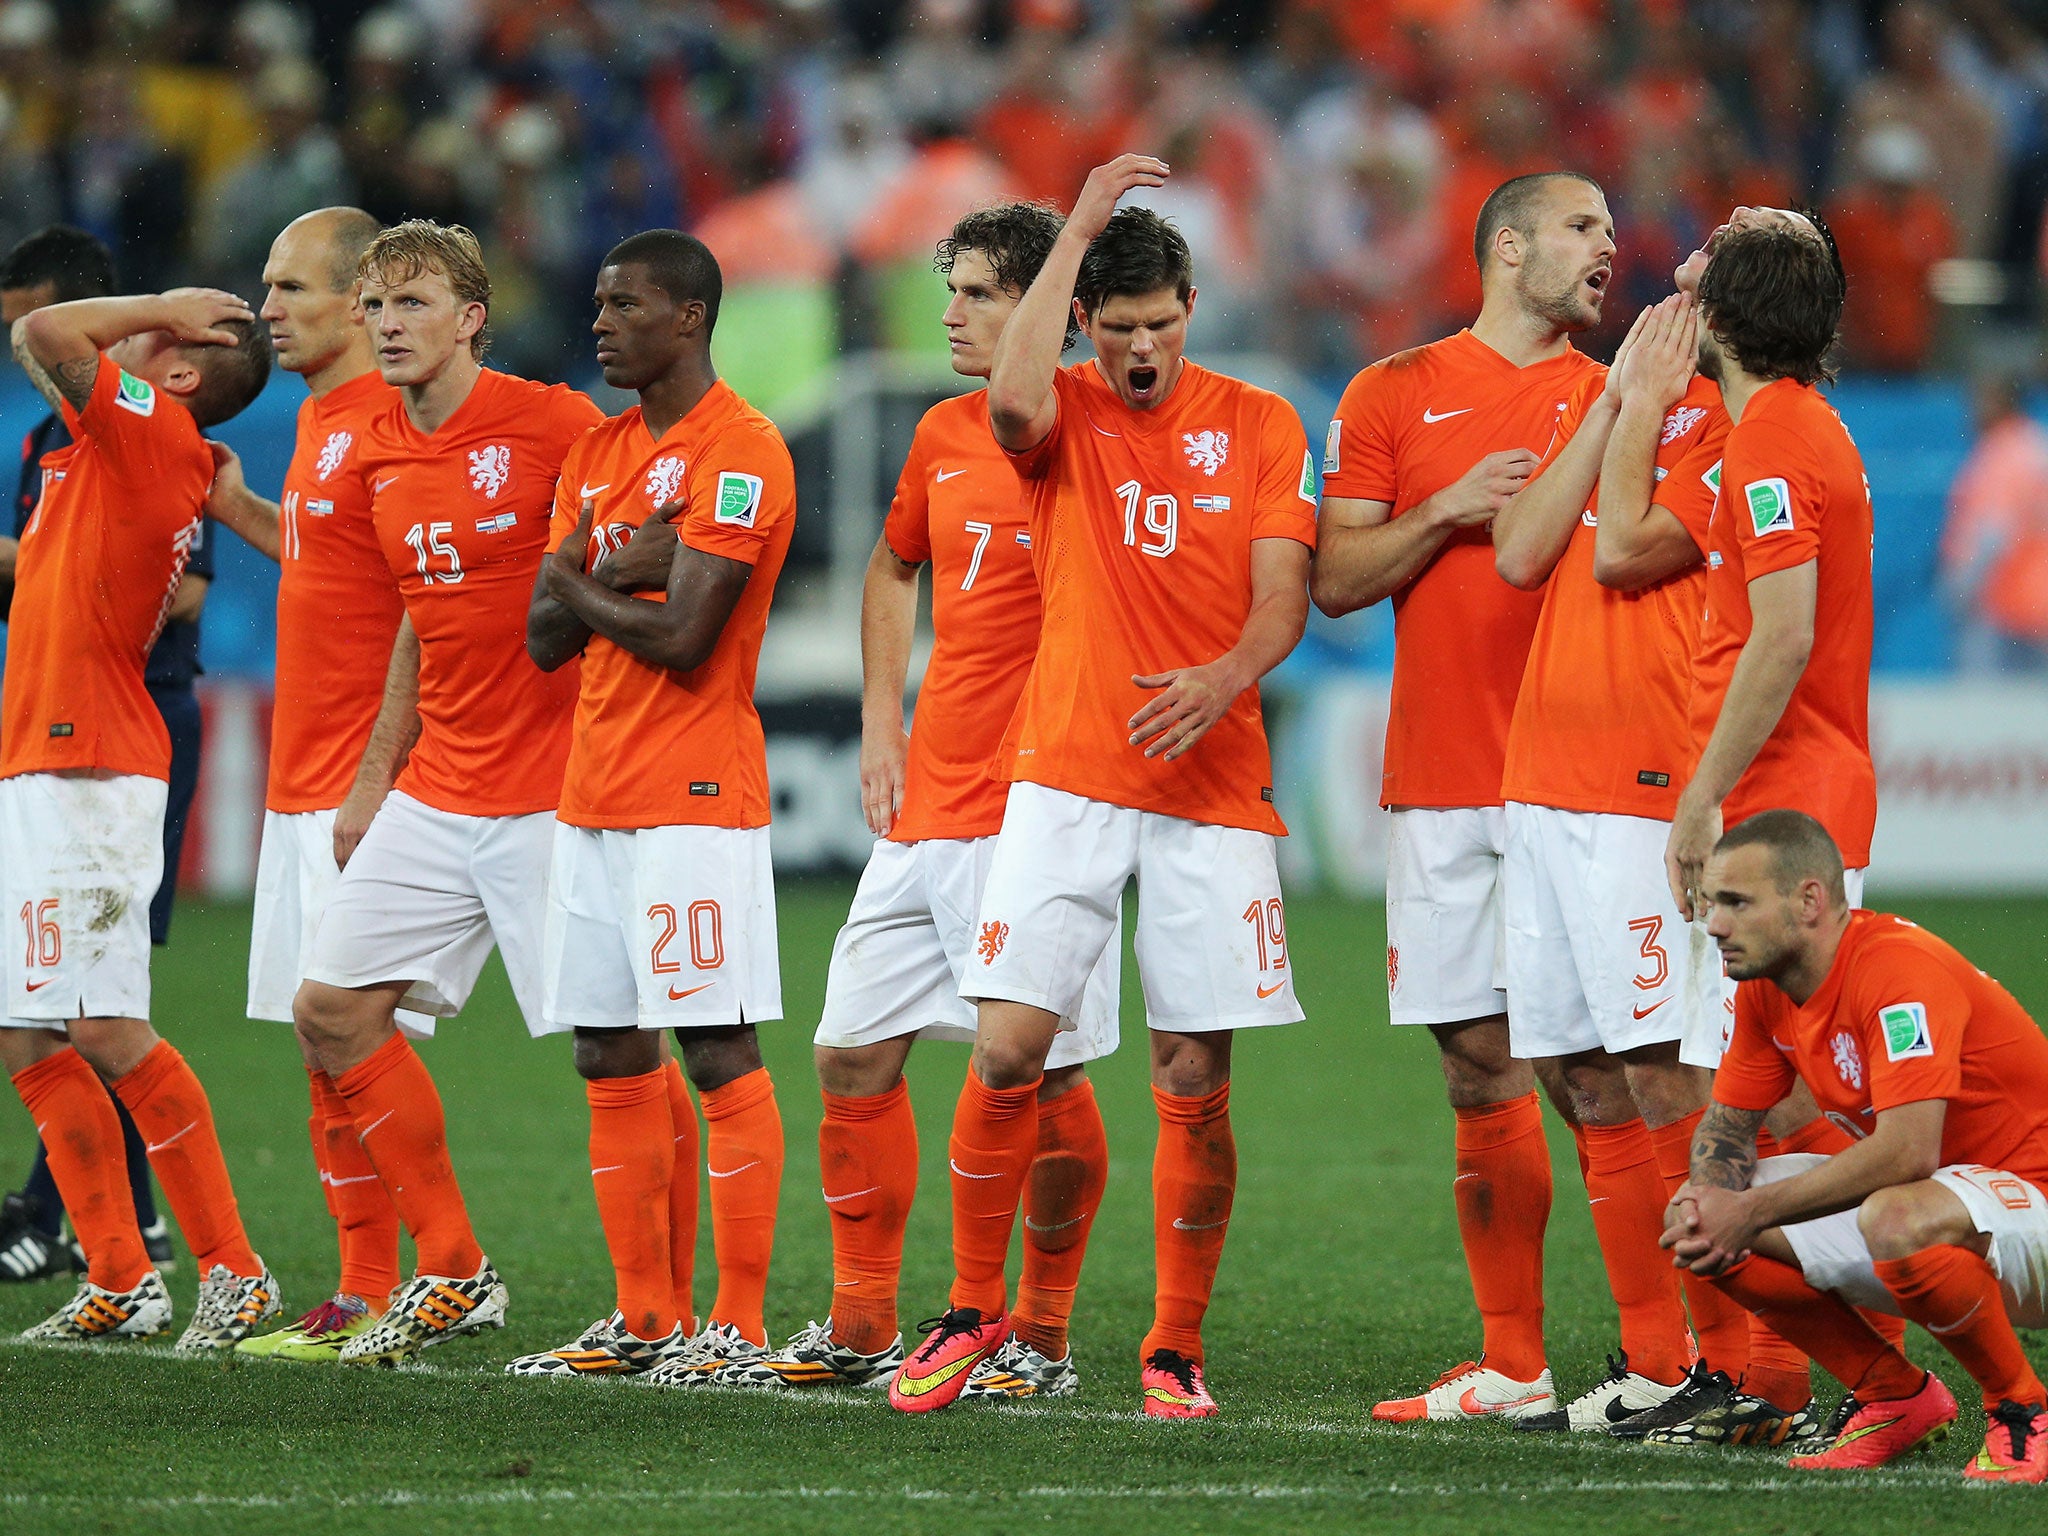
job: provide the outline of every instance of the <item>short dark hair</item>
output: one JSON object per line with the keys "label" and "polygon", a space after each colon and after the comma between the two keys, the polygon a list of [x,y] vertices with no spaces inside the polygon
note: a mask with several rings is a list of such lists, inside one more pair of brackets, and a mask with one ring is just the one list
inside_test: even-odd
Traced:
{"label": "short dark hair", "polygon": [[201,371],[201,383],[193,393],[184,397],[185,406],[202,429],[214,427],[236,416],[261,393],[272,367],[273,350],[267,327],[251,321],[218,321],[218,328],[235,333],[240,338],[236,345],[189,345],[183,350]]}
{"label": "short dark hair", "polygon": [[[1020,296],[1036,280],[1064,225],[1064,218],[1052,204],[1044,202],[1013,201],[974,210],[957,221],[949,235],[937,244],[933,270],[950,276],[961,253],[975,251],[988,261],[997,285]],[[1069,308],[1065,345],[1071,348],[1080,333]]]}
{"label": "short dark hair", "polygon": [[1583,173],[1569,170],[1550,170],[1516,176],[1497,186],[1483,203],[1475,225],[1474,256],[1478,267],[1483,274],[1489,262],[1495,237],[1503,227],[1525,235],[1531,231],[1541,197],[1548,183],[1560,179],[1577,180],[1605,194],[1595,179]]}
{"label": "short dark hair", "polygon": [[674,229],[654,229],[631,235],[610,250],[602,260],[603,267],[631,264],[644,267],[653,281],[677,306],[694,301],[705,304],[705,333],[707,340],[715,327],[722,296],[722,272],[711,250],[698,238]]}
{"label": "short dark hair", "polygon": [[1698,301],[1706,327],[1746,373],[1766,379],[1790,378],[1806,386],[1835,378],[1827,357],[1838,337],[1847,282],[1831,232],[1816,215],[1807,215],[1821,238],[1781,225],[1731,229],[1717,243],[1699,282]]}
{"label": "short dark hair", "polygon": [[1146,207],[1126,207],[1113,214],[1104,230],[1090,245],[1081,266],[1075,291],[1088,315],[1097,314],[1108,299],[1149,294],[1171,287],[1184,305],[1193,293],[1193,263],[1187,242],[1171,222]]}
{"label": "short dark hair", "polygon": [[354,287],[358,281],[361,257],[384,228],[373,215],[359,208],[344,206],[322,211],[331,216],[328,234],[330,245],[330,281],[333,291],[340,293]]}
{"label": "short dark hair", "polygon": [[1847,906],[1843,860],[1838,845],[1818,819],[1797,810],[1775,809],[1754,814],[1726,831],[1714,848],[1717,854],[1748,846],[1761,846],[1772,850],[1772,880],[1781,894],[1789,893],[1809,878],[1820,881],[1836,906]]}
{"label": "short dark hair", "polygon": [[113,260],[109,246],[85,230],[62,224],[45,227],[20,240],[0,261],[0,290],[17,290],[54,285],[54,303],[108,296],[116,290]]}

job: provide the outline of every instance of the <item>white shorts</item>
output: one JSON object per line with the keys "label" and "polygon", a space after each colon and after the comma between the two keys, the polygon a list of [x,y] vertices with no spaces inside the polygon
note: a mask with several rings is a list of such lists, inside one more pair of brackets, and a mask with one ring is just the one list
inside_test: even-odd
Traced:
{"label": "white shorts", "polygon": [[[1721,967],[1719,1008],[1705,1007],[1686,1015],[1686,1029],[1681,1042],[1680,1061],[1711,1070],[1717,1069],[1727,1050],[1733,1032],[1735,983],[1725,976],[1725,967]],[[1693,953],[1701,957],[1700,964],[1720,965],[1718,948],[1702,922],[1690,923],[1688,940]],[[1848,904],[1853,908],[1862,906],[1867,869],[1845,869],[1844,880]]]}
{"label": "white shorts", "polygon": [[[834,943],[816,1045],[849,1049],[905,1036],[972,1041],[976,1033],[976,1008],[959,995],[976,932],[976,921],[997,838],[934,839],[905,843],[876,841],[847,918]],[[1115,926],[1084,986],[1076,1018],[1057,1036],[1046,1061],[1049,1068],[1065,1068],[1112,1054],[1117,1047],[1121,957],[1120,905]]]}
{"label": "white shorts", "polygon": [[[2048,1328],[2048,1196],[2035,1184],[2006,1172],[1977,1165],[1950,1165],[1937,1169],[1932,1177],[1960,1198],[1976,1230],[1991,1239],[1986,1259],[1999,1281],[2011,1323],[2020,1328]],[[1808,1282],[1818,1289],[1831,1290],[1854,1305],[1900,1316],[1900,1308],[1878,1278],[1855,1209],[1782,1227]],[[1763,1159],[1757,1164],[1756,1184],[1776,1182],[1820,1165],[1826,1158],[1805,1154]]]}
{"label": "white shorts", "polygon": [[629,830],[587,828],[557,823],[554,835],[542,954],[541,1011],[546,1030],[718,1027],[782,1018],[774,894],[768,830],[681,825]]}
{"label": "white shorts", "polygon": [[1505,971],[1502,872],[1506,841],[1504,815],[1501,807],[1425,808],[1391,809],[1386,892],[1388,942],[1387,965],[1390,1017],[1394,1025],[1438,1025],[1486,1018],[1508,1013]]}
{"label": "white shorts", "polygon": [[543,1033],[538,967],[554,819],[552,812],[482,818],[441,811],[396,790],[387,796],[336,885],[316,928],[305,979],[348,989],[407,980],[406,1007],[436,1017],[451,1017],[462,1009],[495,941],[529,1032]]}
{"label": "white shorts", "polygon": [[47,1030],[78,1018],[150,1018],[150,906],[163,876],[163,829],[168,786],[160,779],[87,770],[22,774],[0,781],[0,883],[5,913],[17,926],[8,942],[6,1025]]}
{"label": "white shorts", "polygon": [[[314,933],[342,874],[332,852],[335,809],[292,813],[265,812],[256,879],[246,1013],[251,1018],[293,1023],[292,1002],[313,950]],[[432,1037],[436,1020],[425,1014],[402,1009],[397,1019],[401,1029],[414,1038]]]}
{"label": "white shorts", "polygon": [[1511,801],[1505,808],[1507,846],[1503,881],[1507,991],[1511,1000],[1510,1040],[1514,1055],[1531,1060],[1599,1049],[1618,1052],[1678,1041],[1693,1028],[1719,1028],[1723,1010],[1723,967],[1716,949],[1682,919],[1665,879],[1663,856],[1671,826],[1651,818],[1574,811]]}
{"label": "white shorts", "polygon": [[1014,783],[986,880],[964,998],[1019,1001],[1057,1014],[1069,1030],[1105,948],[1115,940],[1123,890],[1134,875],[1140,885],[1135,951],[1151,1029],[1190,1034],[1301,1021],[1287,960],[1283,909],[1272,835],[1112,805],[1032,783]]}

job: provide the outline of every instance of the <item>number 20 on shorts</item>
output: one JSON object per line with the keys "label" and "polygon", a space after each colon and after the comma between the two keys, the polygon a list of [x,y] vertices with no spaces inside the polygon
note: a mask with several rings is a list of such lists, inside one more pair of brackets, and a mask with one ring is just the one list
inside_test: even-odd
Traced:
{"label": "number 20 on shorts", "polygon": [[665,903],[649,905],[647,917],[660,926],[651,947],[650,958],[652,973],[659,975],[680,973],[684,968],[682,962],[668,955],[669,946],[680,936],[687,936],[691,966],[700,971],[717,970],[724,964],[721,908],[715,900],[700,900],[690,903],[680,918],[675,906]]}

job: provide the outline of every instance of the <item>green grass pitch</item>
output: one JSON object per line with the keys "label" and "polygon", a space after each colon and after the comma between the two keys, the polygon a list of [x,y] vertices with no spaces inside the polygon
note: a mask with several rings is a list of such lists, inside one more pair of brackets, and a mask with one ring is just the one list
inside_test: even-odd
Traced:
{"label": "green grass pitch", "polygon": [[[1234,1107],[1242,1170],[1233,1229],[1207,1330],[1212,1382],[1226,1413],[1213,1424],[1150,1423],[1137,1415],[1135,1348],[1149,1317],[1151,1115],[1134,982],[1127,963],[1126,1049],[1097,1071],[1113,1159],[1073,1328],[1084,1393],[1066,1402],[899,1417],[874,1394],[664,1394],[622,1383],[511,1382],[497,1368],[515,1353],[558,1345],[610,1306],[610,1278],[589,1187],[584,1102],[563,1041],[527,1042],[495,964],[468,1015],[425,1050],[448,1107],[451,1139],[481,1239],[508,1279],[514,1301],[507,1331],[445,1346],[422,1368],[387,1373],[177,1360],[161,1345],[78,1351],[0,1344],[0,1527],[10,1531],[321,1532],[982,1530],[1054,1529],[1839,1532],[2044,1529],[2048,1495],[1967,1486],[1956,1471],[1982,1433],[1974,1406],[1936,1454],[1887,1473],[1815,1482],[1762,1452],[1662,1453],[1584,1437],[1521,1437],[1493,1427],[1394,1430],[1370,1425],[1370,1403],[1389,1389],[1418,1387],[1478,1343],[1449,1197],[1450,1125],[1426,1037],[1385,1028],[1378,908],[1306,897],[1290,903],[1291,948],[1308,1023],[1239,1040]],[[285,1029],[241,1018],[248,909],[186,906],[157,971],[158,1021],[207,1081],[252,1237],[278,1273],[293,1316],[333,1280],[332,1233],[311,1171],[303,1081]],[[778,1340],[829,1304],[829,1245],[813,1150],[819,1105],[807,1047],[848,886],[796,884],[781,900],[787,1021],[761,1030],[787,1127],[789,1159],[768,1315]],[[1552,1128],[1558,1196],[1548,1255],[1549,1350],[1562,1391],[1590,1386],[1616,1333],[1568,1140]],[[927,1045],[912,1060],[925,1177],[909,1235],[903,1306],[906,1322],[939,1310],[947,1271],[944,1142],[965,1048]],[[1905,908],[2010,984],[2039,1013],[2048,1007],[2048,902],[1915,902]],[[0,1287],[0,1328],[10,1335],[60,1304],[67,1284]],[[30,1130],[11,1097],[0,1111],[0,1182],[19,1180]],[[1972,1404],[1975,1392],[1929,1339],[1913,1345]],[[193,1296],[189,1258],[172,1280],[182,1319]],[[699,1298],[709,1302],[708,1220]]]}

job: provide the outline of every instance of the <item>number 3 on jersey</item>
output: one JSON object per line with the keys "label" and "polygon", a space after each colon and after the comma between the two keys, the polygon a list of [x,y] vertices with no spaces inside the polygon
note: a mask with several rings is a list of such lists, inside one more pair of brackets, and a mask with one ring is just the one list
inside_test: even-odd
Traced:
{"label": "number 3 on jersey", "polygon": [[[1170,494],[1145,495],[1139,482],[1133,479],[1116,486],[1114,493],[1122,501],[1124,512],[1124,545],[1138,547],[1144,555],[1163,558],[1172,554],[1177,545],[1178,521],[1178,499]],[[1143,540],[1140,539],[1140,501],[1143,505]]]}
{"label": "number 3 on jersey", "polygon": [[[404,539],[416,554],[418,574],[430,585],[434,583],[455,584],[464,579],[458,551],[444,537],[452,533],[453,524],[444,520],[411,526]],[[435,569],[430,562],[433,558],[445,560],[447,568],[442,570]]]}

